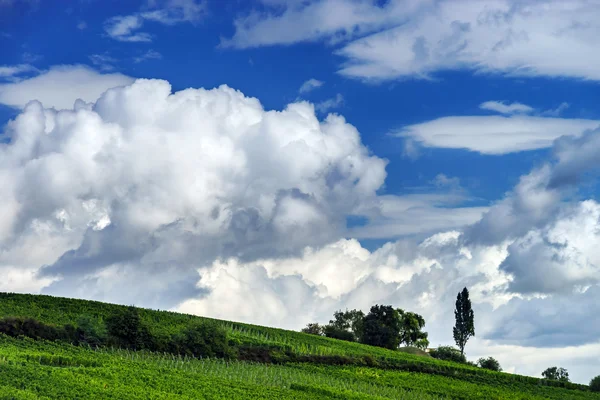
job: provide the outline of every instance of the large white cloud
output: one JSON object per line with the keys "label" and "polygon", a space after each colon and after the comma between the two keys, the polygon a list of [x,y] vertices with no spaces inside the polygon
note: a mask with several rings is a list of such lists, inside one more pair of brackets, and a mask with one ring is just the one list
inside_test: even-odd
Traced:
{"label": "large white cloud", "polygon": [[268,12],[251,14],[235,20],[235,34],[223,44],[244,48],[248,47],[289,44],[306,41],[323,40],[334,42],[352,40],[335,52],[347,59],[339,72],[346,76],[369,80],[380,80],[413,77],[429,78],[436,71],[462,69],[526,76],[561,76],[596,80],[600,79],[600,73],[596,67],[600,59],[597,49],[600,26],[600,5],[586,0],[543,0],[532,2],[513,0],[468,0],[416,1],[392,0],[381,3],[368,0],[320,0],[311,2],[277,2]]}
{"label": "large white cloud", "polygon": [[23,108],[30,100],[37,100],[43,103],[46,108],[67,109],[72,109],[76,100],[80,99],[86,102],[95,102],[103,92],[112,87],[128,85],[133,82],[133,78],[119,73],[101,74],[90,68],[82,65],[66,65],[64,66],[55,66],[39,75],[14,83],[0,84],[0,103],[12,107]]}
{"label": "large white cloud", "polygon": [[75,109],[59,111],[44,109],[39,102],[32,102],[6,129],[11,142],[0,147],[0,174],[6,178],[0,192],[3,202],[0,247],[8,249],[31,234],[32,226],[39,224],[52,226],[54,236],[63,236],[63,243],[47,256],[44,276],[89,277],[108,267],[125,268],[175,264],[191,267],[212,262],[216,257],[235,256],[243,259],[299,253],[307,244],[316,246],[338,239],[345,231],[346,215],[366,212],[377,207],[375,193],[384,183],[386,161],[371,155],[361,143],[358,131],[339,116],[331,115],[319,122],[310,103],[293,103],[282,111],[265,111],[259,101],[225,86],[213,90],[189,89],[173,94],[167,81],[139,80],[132,85],[108,90],[93,104],[78,103]]}

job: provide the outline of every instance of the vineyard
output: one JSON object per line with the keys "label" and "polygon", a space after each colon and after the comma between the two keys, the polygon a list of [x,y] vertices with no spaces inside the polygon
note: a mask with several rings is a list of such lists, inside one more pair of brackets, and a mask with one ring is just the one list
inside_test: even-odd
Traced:
{"label": "vineyard", "polygon": [[[106,347],[76,346],[68,343],[0,335],[0,399],[335,399],[600,399],[600,395],[589,391],[585,385],[551,383],[540,379],[489,371],[467,365],[444,362],[431,358],[289,331],[217,320],[227,331],[231,342],[241,349],[267,348],[275,359],[261,362],[232,359],[198,358],[146,351],[136,351]],[[50,324],[74,323],[84,314],[101,321],[122,307],[104,303],[32,295],[0,294],[0,317],[26,317]],[[180,330],[198,317],[162,311],[138,310],[153,335],[163,337]]]}

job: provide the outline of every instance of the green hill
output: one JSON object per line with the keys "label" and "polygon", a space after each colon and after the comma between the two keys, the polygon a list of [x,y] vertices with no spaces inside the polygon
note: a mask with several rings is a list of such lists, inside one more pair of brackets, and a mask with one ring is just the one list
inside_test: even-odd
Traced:
{"label": "green hill", "polygon": [[[141,320],[157,343],[166,343],[195,321],[213,321],[225,328],[233,355],[228,359],[187,357],[166,352],[122,350],[103,346],[75,345],[61,341],[52,341],[0,334],[0,399],[408,399],[600,399],[600,394],[590,392],[585,385],[544,381],[540,379],[490,371],[466,365],[440,361],[413,351],[395,351],[290,331],[231,322],[213,320],[172,312],[137,309]],[[127,307],[98,302],[34,295],[0,293],[0,317],[31,318],[50,326],[76,325],[82,316],[101,323]]]}

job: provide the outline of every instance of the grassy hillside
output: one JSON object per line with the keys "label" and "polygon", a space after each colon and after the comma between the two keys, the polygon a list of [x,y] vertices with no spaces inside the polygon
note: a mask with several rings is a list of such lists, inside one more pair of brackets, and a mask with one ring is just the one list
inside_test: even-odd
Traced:
{"label": "grassy hillside", "polygon": [[[266,353],[260,353],[265,362],[190,358],[172,355],[103,348],[95,349],[56,342],[0,336],[0,399],[125,399],[250,399],[254,398],[277,399],[439,399],[600,399],[600,395],[589,392],[587,386],[572,384],[553,386],[540,379],[487,371],[466,365],[444,362],[431,358],[289,331],[218,320],[229,332],[229,340],[241,351],[266,349]],[[28,317],[49,324],[74,324],[83,314],[102,320],[124,307],[104,303],[34,295],[0,294],[0,317]],[[177,313],[141,309],[140,316],[153,335],[166,338],[201,318]]]}

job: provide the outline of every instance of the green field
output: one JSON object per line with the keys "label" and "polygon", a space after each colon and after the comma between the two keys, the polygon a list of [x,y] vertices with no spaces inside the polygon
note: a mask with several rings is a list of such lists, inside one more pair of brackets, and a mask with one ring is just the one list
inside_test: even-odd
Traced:
{"label": "green field", "polygon": [[[444,362],[431,358],[300,333],[231,322],[219,321],[228,330],[231,341],[241,348],[268,348],[275,356],[273,362],[246,362],[234,360],[198,359],[167,354],[105,348],[94,349],[65,343],[10,337],[0,334],[0,399],[306,399],[596,399],[600,399],[600,394],[590,392],[585,385],[567,384],[557,385],[535,378],[493,372],[466,365]],[[0,317],[27,317],[51,324],[75,323],[83,313],[101,320],[122,307],[105,303],[32,295],[0,294]],[[141,316],[153,335],[165,337],[180,330],[198,317],[162,311],[140,310]]]}

